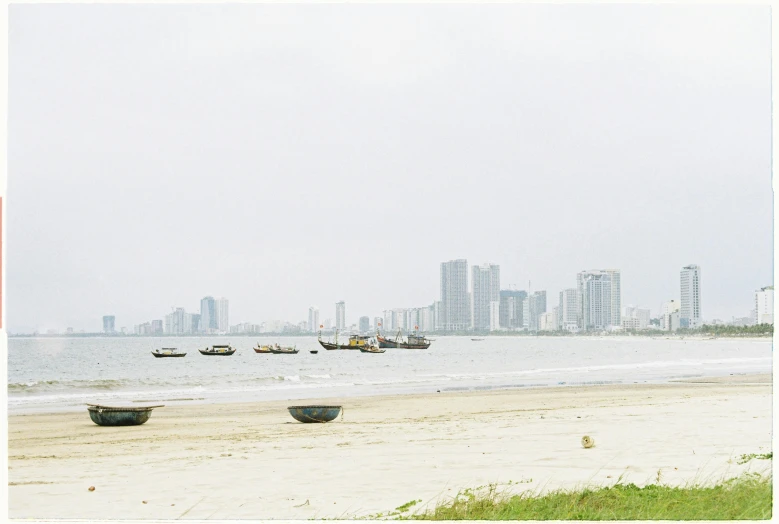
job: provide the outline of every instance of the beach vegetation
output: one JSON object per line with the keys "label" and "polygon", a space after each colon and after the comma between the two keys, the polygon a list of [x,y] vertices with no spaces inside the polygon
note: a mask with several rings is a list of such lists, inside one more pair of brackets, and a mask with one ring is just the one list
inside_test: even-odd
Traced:
{"label": "beach vegetation", "polygon": [[744,464],[754,459],[761,460],[772,460],[772,452],[768,452],[770,453],[756,454],[754,453],[741,455],[738,460],[738,464]]}
{"label": "beach vegetation", "polygon": [[711,486],[694,485],[685,487],[676,487],[654,484],[639,487],[634,484],[617,484],[609,487],[560,490],[541,495],[529,492],[511,495],[500,492],[496,485],[490,485],[486,491],[465,490],[448,502],[439,504],[435,509],[424,513],[401,518],[424,520],[757,520],[770,519],[772,510],[772,479],[752,473]]}

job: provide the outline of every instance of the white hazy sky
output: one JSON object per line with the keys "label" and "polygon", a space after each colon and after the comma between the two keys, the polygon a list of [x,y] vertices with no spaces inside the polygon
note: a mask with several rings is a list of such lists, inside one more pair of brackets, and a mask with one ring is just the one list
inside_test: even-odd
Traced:
{"label": "white hazy sky", "polygon": [[194,312],[205,294],[229,298],[231,322],[304,319],[311,304],[320,307],[322,319],[334,316],[334,302],[345,299],[349,323],[387,308],[424,306],[439,298],[439,262],[455,258],[500,264],[502,287],[547,289],[551,309],[561,288],[574,287],[577,271],[593,268],[621,268],[623,303],[648,306],[656,314],[662,302],[679,296],[679,270],[690,262],[702,266],[702,308],[705,319],[747,315],[755,289],[772,283],[771,93],[770,9],[764,6],[573,5],[10,5],[8,237],[8,328],[11,333],[45,328],[100,330],[102,314],[116,314],[118,327],[160,318],[176,305]]}

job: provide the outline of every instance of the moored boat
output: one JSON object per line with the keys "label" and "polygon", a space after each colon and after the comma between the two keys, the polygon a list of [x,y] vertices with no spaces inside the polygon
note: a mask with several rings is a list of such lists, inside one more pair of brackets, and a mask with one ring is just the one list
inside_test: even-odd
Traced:
{"label": "moored boat", "polygon": [[321,339],[321,330],[318,339],[319,342],[322,347],[328,350],[358,350],[368,344],[370,337],[365,335],[350,335],[347,344],[338,344],[338,333],[336,329],[335,338],[335,342],[326,342]]}
{"label": "moored boat", "polygon": [[382,353],[386,352],[386,349],[382,349],[376,346],[371,344],[372,345],[367,345],[360,348],[360,351],[364,353]]}
{"label": "moored boat", "polygon": [[186,356],[186,352],[181,352],[176,349],[178,348],[162,348],[160,349],[156,349],[151,352],[156,358],[171,357],[182,357]]}
{"label": "moored boat", "polygon": [[137,407],[115,407],[91,404],[87,404],[90,417],[93,422],[101,426],[120,426],[139,425],[143,424],[149,419],[154,408],[164,407],[164,405]]}
{"label": "moored boat", "polygon": [[300,351],[293,347],[282,347],[278,344],[273,345],[275,346],[270,346],[270,352],[274,354],[296,354]]}
{"label": "moored boat", "polygon": [[267,345],[259,345],[258,343],[258,347],[253,348],[256,353],[268,353],[268,354],[272,353],[271,348],[271,346]]}
{"label": "moored boat", "polygon": [[215,355],[228,356],[234,354],[237,350],[229,345],[215,345],[204,350],[199,348],[199,352],[204,355]]}
{"label": "moored boat", "polygon": [[378,332],[376,337],[379,343],[379,348],[392,348],[415,349],[427,349],[430,345],[430,341],[423,336],[415,334],[409,334],[406,341],[402,341],[401,333],[400,329],[394,340],[381,336]]}

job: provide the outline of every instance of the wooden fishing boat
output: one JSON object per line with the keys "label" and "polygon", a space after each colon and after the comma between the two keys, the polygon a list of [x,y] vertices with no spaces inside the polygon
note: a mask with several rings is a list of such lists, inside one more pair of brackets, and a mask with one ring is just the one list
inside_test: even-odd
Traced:
{"label": "wooden fishing boat", "polygon": [[258,343],[258,347],[253,348],[256,353],[268,353],[268,354],[272,353],[271,348],[271,346],[267,345],[260,346]]}
{"label": "wooden fishing boat", "polygon": [[318,352],[318,350],[310,350],[310,353],[313,354],[317,354]]}
{"label": "wooden fishing boat", "polygon": [[322,423],[334,420],[341,412],[343,406],[292,406],[287,408],[293,418],[294,418],[300,422],[307,423]]}
{"label": "wooden fishing boat", "polygon": [[321,340],[321,330],[318,339],[319,342],[322,347],[328,350],[357,350],[364,346],[368,345],[370,337],[365,335],[351,335],[346,344],[338,344],[338,332],[336,330],[334,343]]}
{"label": "wooden fishing boat", "polygon": [[372,345],[367,345],[365,346],[360,348],[360,351],[364,353],[382,353],[386,352],[386,349],[382,349],[376,346]]}
{"label": "wooden fishing boat", "polygon": [[427,349],[430,345],[430,341],[423,336],[415,334],[409,334],[407,340],[403,341],[401,337],[401,331],[399,330],[395,339],[389,339],[382,336],[378,333],[376,337],[379,343],[379,348],[392,348],[415,349]]}
{"label": "wooden fishing boat", "polygon": [[199,352],[204,355],[215,355],[228,356],[234,354],[237,350],[229,345],[215,345],[210,348],[206,348],[205,350],[199,349]]}
{"label": "wooden fishing boat", "polygon": [[137,407],[114,407],[99,405],[87,404],[90,417],[94,423],[103,426],[118,426],[139,425],[143,424],[149,419],[154,408],[164,407],[164,405]]}
{"label": "wooden fishing boat", "polygon": [[157,358],[172,357],[182,357],[186,356],[186,352],[181,352],[176,349],[178,348],[163,348],[157,349],[151,352],[153,356]]}
{"label": "wooden fishing boat", "polygon": [[282,347],[277,344],[270,347],[270,352],[274,354],[296,354],[300,351],[293,347]]}

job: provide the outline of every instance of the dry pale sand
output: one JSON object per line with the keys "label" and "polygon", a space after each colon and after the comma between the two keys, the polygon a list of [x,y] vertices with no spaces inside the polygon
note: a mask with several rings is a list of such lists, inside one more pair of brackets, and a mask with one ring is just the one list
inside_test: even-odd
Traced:
{"label": "dry pale sand", "polygon": [[[605,485],[622,480],[642,484],[660,480],[666,483],[713,482],[748,470],[767,472],[771,461],[759,460],[737,465],[739,455],[768,452],[771,445],[771,376],[754,376],[695,383],[516,390],[328,400],[345,406],[344,419],[326,424],[303,424],[293,421],[285,409],[291,402],[166,407],[156,410],[147,424],[134,427],[98,427],[90,421],[87,412],[9,416],[9,512],[11,518],[149,519],[210,519],[273,518],[298,519],[367,516],[393,509],[412,500],[422,500],[415,510],[453,496],[461,489],[495,483],[513,491],[565,488],[586,484]],[[585,450],[579,442],[584,434],[594,437],[597,446]]]}

